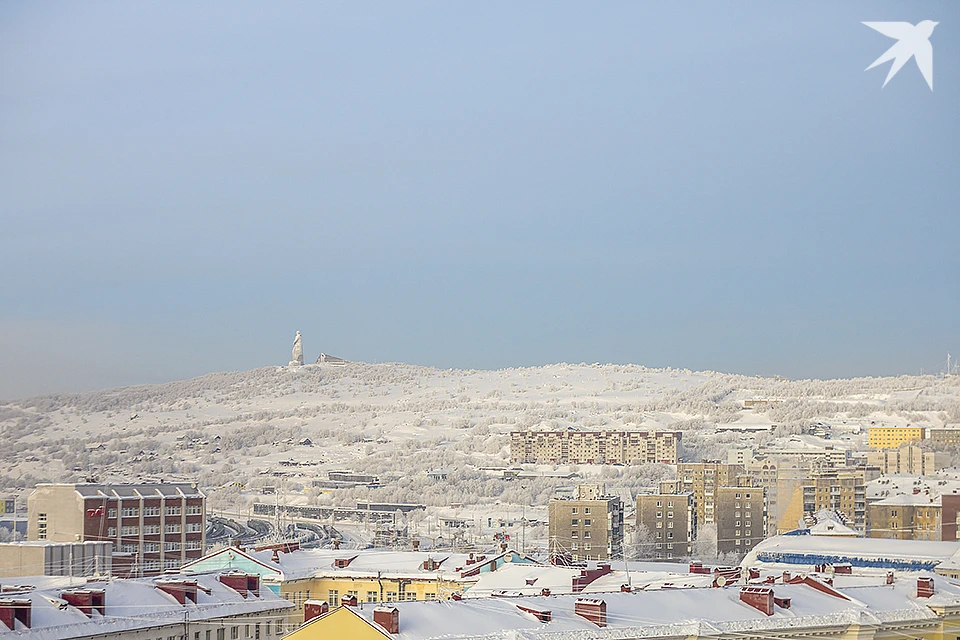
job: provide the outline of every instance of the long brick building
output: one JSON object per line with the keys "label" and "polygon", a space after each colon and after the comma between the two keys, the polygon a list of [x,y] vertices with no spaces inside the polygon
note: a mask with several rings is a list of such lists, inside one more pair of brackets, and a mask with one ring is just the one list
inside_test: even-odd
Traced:
{"label": "long brick building", "polygon": [[78,484],[39,484],[28,498],[28,539],[32,541],[48,540],[53,542],[100,541],[113,543],[112,569],[114,575],[125,577],[157,574],[203,556],[205,533],[205,497],[195,484],[180,483],[132,484],[105,484],[82,483]]}

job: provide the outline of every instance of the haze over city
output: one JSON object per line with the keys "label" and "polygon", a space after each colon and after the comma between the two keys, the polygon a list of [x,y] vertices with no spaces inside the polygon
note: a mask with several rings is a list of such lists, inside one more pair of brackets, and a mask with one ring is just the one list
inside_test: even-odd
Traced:
{"label": "haze over city", "polygon": [[[958,105],[960,101],[960,7],[947,3],[850,2],[816,9],[805,3],[464,3],[154,4],[6,3],[0,10],[0,297],[0,398],[180,379],[211,372],[286,363],[293,333],[301,330],[309,362],[321,351],[368,363],[394,361],[454,368],[496,368],[564,362],[612,362],[806,378],[936,372],[958,344]],[[886,69],[863,70],[893,42],[862,21],[934,19],[935,92],[911,61],[882,89]]]}

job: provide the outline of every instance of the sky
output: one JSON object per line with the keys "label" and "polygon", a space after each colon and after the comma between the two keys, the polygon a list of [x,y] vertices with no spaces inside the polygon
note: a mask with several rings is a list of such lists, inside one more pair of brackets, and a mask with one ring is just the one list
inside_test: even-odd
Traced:
{"label": "sky", "polygon": [[[307,363],[323,352],[358,361],[414,363],[449,368],[499,368],[563,362],[611,362],[806,378],[935,373],[960,346],[960,3],[943,0],[822,2],[717,1],[491,2],[223,2],[4,2],[0,14],[0,399],[181,379],[211,372],[287,364],[295,331],[301,331]],[[912,60],[884,87],[889,63],[865,71],[894,41],[860,22],[935,20],[933,92]]]}

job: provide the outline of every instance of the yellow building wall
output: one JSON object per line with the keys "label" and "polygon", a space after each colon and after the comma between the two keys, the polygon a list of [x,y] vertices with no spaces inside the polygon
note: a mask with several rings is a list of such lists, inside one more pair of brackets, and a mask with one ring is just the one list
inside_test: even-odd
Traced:
{"label": "yellow building wall", "polygon": [[289,634],[284,638],[292,640],[333,640],[337,639],[352,640],[382,640],[389,635],[379,630],[365,621],[345,607],[340,607],[317,619]]}
{"label": "yellow building wall", "polygon": [[923,439],[925,432],[925,428],[921,427],[868,427],[868,446],[882,449],[891,448],[898,448],[904,444]]}
{"label": "yellow building wall", "polygon": [[802,482],[795,480],[778,481],[778,504],[779,512],[777,522],[778,533],[783,533],[797,529],[804,514],[803,505],[803,489]]}

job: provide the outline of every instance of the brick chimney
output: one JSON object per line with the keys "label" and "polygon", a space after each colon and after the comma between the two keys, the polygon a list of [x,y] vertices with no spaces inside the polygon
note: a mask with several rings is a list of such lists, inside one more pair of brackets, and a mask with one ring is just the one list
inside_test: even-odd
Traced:
{"label": "brick chimney", "polygon": [[247,578],[247,574],[243,573],[223,573],[218,576],[219,581],[226,586],[232,589],[245,598],[247,597]]}
{"label": "brick chimney", "polygon": [[173,581],[163,580],[155,583],[156,588],[161,590],[175,598],[181,604],[185,604],[187,600],[196,603],[197,599],[198,583],[194,580],[189,580]]}
{"label": "brick chimney", "polygon": [[308,622],[313,619],[322,615],[329,611],[329,607],[327,601],[309,600],[304,603],[304,623]]}
{"label": "brick chimney", "polygon": [[92,617],[93,611],[98,611],[101,615],[105,615],[105,591],[101,589],[96,590],[86,589],[73,589],[60,592],[60,598],[64,600],[71,606],[76,608],[89,617]]}
{"label": "brick chimney", "polygon": [[518,610],[531,614],[538,620],[541,622],[546,623],[551,621],[551,610],[539,609],[523,605],[517,605]]}
{"label": "brick chimney", "polygon": [[595,624],[599,627],[606,627],[606,605],[605,601],[597,599],[577,599],[575,602],[575,614],[576,614]]}
{"label": "brick chimney", "polygon": [[356,595],[348,594],[343,596],[340,603],[344,606],[356,607],[358,604],[358,599]]}
{"label": "brick chimney", "polygon": [[381,606],[374,609],[373,622],[383,627],[389,634],[399,634],[399,612],[397,608],[393,607],[387,607]]}
{"label": "brick chimney", "polygon": [[30,629],[31,623],[32,604],[31,599],[4,598],[0,600],[0,621],[11,631],[15,630],[15,621],[19,620],[23,626]]}
{"label": "brick chimney", "polygon": [[332,543],[333,545],[333,549],[335,550],[339,550],[341,542],[340,540],[335,538]]}
{"label": "brick chimney", "polygon": [[886,575],[886,584],[894,584],[895,579],[894,576],[894,572],[892,571],[888,571]]}
{"label": "brick chimney", "polygon": [[740,600],[746,604],[753,607],[768,616],[774,614],[774,592],[772,588],[766,587],[742,587],[740,591]]}
{"label": "brick chimney", "polygon": [[413,541],[412,539],[413,551],[416,551],[415,552],[419,551],[420,541],[419,539],[414,539]]}
{"label": "brick chimney", "polygon": [[934,593],[934,579],[931,577],[919,577],[917,580],[917,598],[930,598]]}

